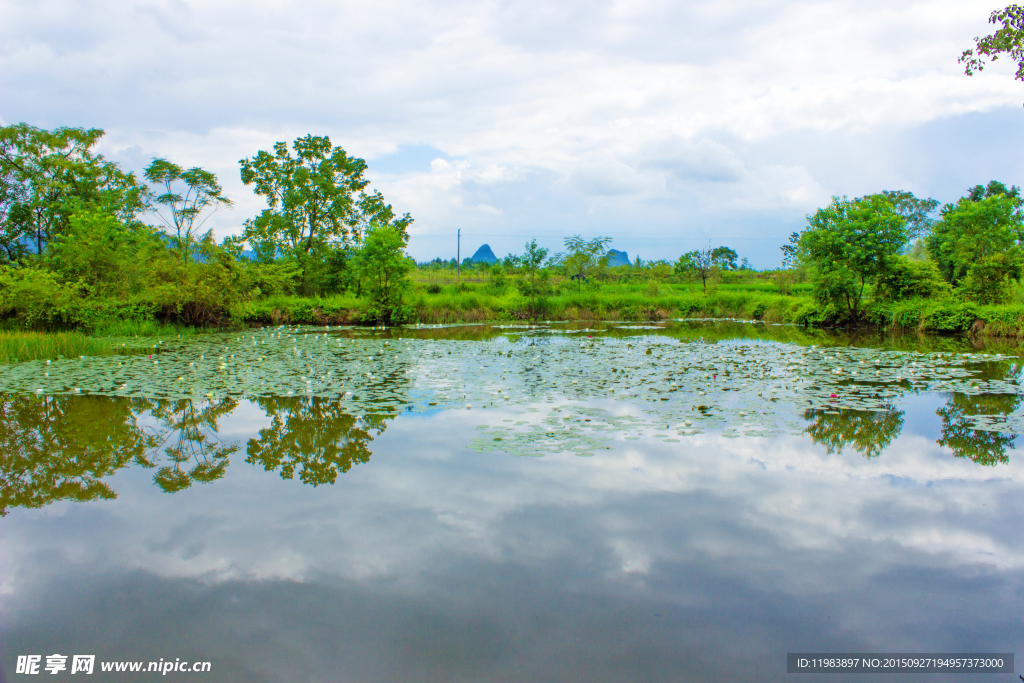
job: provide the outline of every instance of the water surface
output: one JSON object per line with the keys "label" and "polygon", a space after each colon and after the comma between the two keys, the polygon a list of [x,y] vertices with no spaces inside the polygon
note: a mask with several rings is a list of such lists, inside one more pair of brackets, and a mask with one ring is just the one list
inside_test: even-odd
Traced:
{"label": "water surface", "polygon": [[[12,681],[17,654],[96,654],[98,660],[210,660],[217,681],[696,681],[784,680],[786,651],[1013,652],[1021,643],[1024,487],[1014,443],[1021,424],[1018,361],[1013,346],[983,348],[952,338],[839,337],[780,326],[683,322],[663,326],[627,325],[406,328],[391,330],[285,328],[161,343],[141,354],[19,364],[0,370],[0,507],[0,667]],[[130,675],[95,673],[93,680],[133,680]],[[946,680],[933,673],[906,680]]]}

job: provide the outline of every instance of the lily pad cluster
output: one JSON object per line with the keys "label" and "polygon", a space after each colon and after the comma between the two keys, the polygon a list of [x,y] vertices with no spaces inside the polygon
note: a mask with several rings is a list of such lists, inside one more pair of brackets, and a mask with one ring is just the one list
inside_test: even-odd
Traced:
{"label": "lily pad cluster", "polygon": [[[533,408],[537,418],[489,424],[472,444],[473,448],[528,454],[569,451],[592,455],[616,436],[629,439],[651,431],[668,442],[716,428],[728,436],[771,436],[798,428],[792,418],[809,410],[891,412],[907,394],[928,391],[973,394],[1021,394],[1014,357],[996,354],[897,351],[847,347],[823,347],[753,341],[708,343],[674,339],[634,325],[636,336],[608,336],[589,330],[559,331],[535,325],[507,327],[502,335],[484,341],[430,338],[421,327],[415,334],[389,336],[350,329],[318,327],[276,328],[153,343],[144,353],[21,363],[0,368],[0,392],[45,395],[90,394],[158,399],[301,396],[335,399],[350,414],[452,409]],[[974,429],[1024,433],[1024,414],[972,415]],[[986,372],[994,363],[1009,369],[1005,372]]]}

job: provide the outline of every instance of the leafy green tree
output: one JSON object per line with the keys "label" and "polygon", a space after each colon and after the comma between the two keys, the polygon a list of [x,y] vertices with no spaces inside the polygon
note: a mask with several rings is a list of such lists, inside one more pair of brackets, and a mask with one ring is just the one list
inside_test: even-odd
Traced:
{"label": "leafy green tree", "polygon": [[145,290],[153,273],[152,262],[165,248],[151,228],[138,223],[126,224],[113,215],[86,210],[71,215],[67,230],[55,238],[45,254],[44,263],[66,282],[85,285],[89,293],[107,296],[126,297]]}
{"label": "leafy green tree", "polygon": [[371,301],[370,315],[373,320],[387,324],[399,322],[406,317],[402,307],[402,298],[409,285],[408,274],[414,266],[414,262],[406,256],[404,251],[407,241],[407,235],[394,225],[380,225],[373,227],[367,232],[364,243],[354,258],[357,271],[366,293]]}
{"label": "leafy green tree", "polygon": [[929,198],[925,199],[918,199],[913,193],[906,191],[882,191],[882,196],[889,200],[896,213],[904,217],[906,224],[908,239],[912,241],[927,236],[936,221],[932,216],[939,205],[938,200]]}
{"label": "leafy green tree", "polygon": [[535,238],[525,245],[526,250],[523,255],[519,258],[519,262],[528,282],[527,293],[532,299],[532,309],[531,314],[537,316],[537,306],[538,296],[540,292],[537,283],[537,275],[549,252],[549,249],[538,247]]}
{"label": "leafy green tree", "polygon": [[344,149],[333,147],[329,138],[309,135],[293,142],[294,157],[285,142],[275,143],[273,154],[261,150],[254,158],[241,160],[241,179],[247,185],[253,185],[255,193],[266,198],[269,205],[259,216],[246,222],[243,235],[263,262],[270,262],[280,255],[296,259],[302,268],[305,289],[310,289],[310,272],[332,249],[360,247],[365,231],[372,227],[389,225],[404,236],[412,220],[408,214],[396,218],[391,206],[387,205],[379,192],[367,193],[368,180],[363,177],[368,165],[361,159],[348,156]]}
{"label": "leafy green tree", "polygon": [[1014,449],[1016,436],[1012,434],[976,429],[971,417],[982,415],[1010,415],[1017,409],[1021,401],[1021,396],[1010,394],[968,395],[960,393],[953,393],[944,406],[935,411],[942,421],[940,438],[936,442],[941,446],[949,447],[955,457],[969,459],[981,465],[992,466],[1009,462],[1008,449]]}
{"label": "leafy green tree", "polygon": [[584,240],[580,235],[574,235],[565,239],[564,244],[568,252],[553,257],[554,262],[563,266],[567,274],[578,282],[578,291],[581,291],[582,283],[586,279],[595,275],[602,269],[606,267],[608,262],[607,249],[613,238],[608,237],[599,237],[589,240]]}
{"label": "leafy green tree", "polygon": [[820,303],[834,304],[844,308],[847,315],[856,319],[866,286],[888,271],[896,257],[907,243],[906,219],[897,213],[890,200],[881,195],[872,195],[853,200],[835,197],[830,205],[807,217],[809,227],[801,234],[799,242],[799,259],[814,268],[815,276],[815,296]]}
{"label": "leafy green tree", "polygon": [[927,298],[946,296],[951,288],[942,278],[934,262],[930,260],[918,260],[900,255],[891,261],[888,269],[878,275],[874,295],[876,299],[884,301],[896,301],[912,297]]}
{"label": "leafy green tree", "polygon": [[[187,262],[197,243],[202,225],[219,207],[231,207],[234,203],[225,196],[214,174],[197,167],[186,170],[165,159],[154,159],[144,172],[144,177],[151,183],[162,185],[164,191],[153,199],[154,211],[172,233],[172,241],[182,261]],[[167,217],[161,213],[156,205],[166,207]],[[206,216],[199,220],[205,211]],[[177,188],[183,184],[183,190]]]}
{"label": "leafy green tree", "polygon": [[24,230],[25,226],[19,219],[25,200],[25,186],[19,182],[13,167],[0,166],[0,250],[0,261],[9,262],[19,261],[23,257],[26,249]]}
{"label": "leafy green tree", "polygon": [[721,246],[712,250],[712,259],[714,263],[723,269],[728,270],[735,270],[738,268],[737,263],[738,254],[729,247]]}
{"label": "leafy green tree", "polygon": [[1000,184],[989,183],[988,188],[975,187],[955,204],[949,204],[942,208],[942,218],[935,226],[927,242],[928,251],[945,280],[955,287],[960,287],[968,297],[981,302],[996,302],[1006,298],[1010,281],[1019,281],[1024,270],[1024,251],[1020,245],[1024,235],[1024,204],[1016,188],[1008,190]]}
{"label": "leafy green tree", "polygon": [[121,171],[115,163],[107,161],[93,149],[104,133],[101,129],[61,128],[49,131],[22,124],[0,127],[0,177],[3,224],[0,233],[8,260],[21,260],[31,253],[42,254],[47,245],[67,228],[71,216],[77,211],[88,209],[115,215],[124,222],[132,222],[144,208],[147,190],[132,174]]}
{"label": "leafy green tree", "polygon": [[975,47],[964,51],[957,62],[964,65],[966,75],[972,76],[975,71],[981,72],[985,66],[985,56],[995,63],[1004,54],[1017,63],[1016,80],[1024,80],[1024,7],[1012,3],[1005,8],[993,11],[989,18],[989,23],[1001,26],[993,33],[982,38],[975,37]]}
{"label": "leafy green tree", "polygon": [[783,254],[782,269],[788,269],[799,266],[799,248],[800,232],[792,232],[789,238],[789,243],[779,247]]}
{"label": "leafy green tree", "polygon": [[691,251],[681,256],[674,268],[676,273],[683,276],[695,276],[701,279],[703,292],[706,294],[708,280],[712,278],[719,266],[714,257],[714,253],[709,244],[708,248]]}
{"label": "leafy green tree", "polygon": [[656,281],[663,281],[673,274],[673,264],[672,264],[665,260],[659,260],[657,261],[649,262],[649,273],[651,278]]}

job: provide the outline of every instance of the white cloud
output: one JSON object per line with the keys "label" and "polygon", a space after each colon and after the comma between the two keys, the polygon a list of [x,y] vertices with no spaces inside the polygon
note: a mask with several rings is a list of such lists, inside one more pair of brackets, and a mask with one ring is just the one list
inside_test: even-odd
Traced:
{"label": "white cloud", "polygon": [[[616,201],[615,213],[635,220],[614,235],[626,249],[648,225],[652,234],[674,224],[724,225],[755,216],[766,244],[777,244],[820,197],[880,189],[896,178],[926,194],[1020,173],[1024,165],[1006,158],[997,139],[971,152],[977,162],[966,169],[962,151],[927,130],[945,118],[976,127],[976,118],[1019,109],[1024,87],[1012,80],[1012,65],[1002,62],[973,78],[963,77],[955,57],[986,31],[990,6],[978,0],[915,2],[708,1],[684,4],[660,1],[527,3],[523,2],[448,3],[401,0],[373,3],[204,2],[90,3],[57,0],[7,3],[0,10],[1,120],[107,128],[107,151],[137,149],[136,156],[164,156],[216,170],[239,207],[213,221],[219,233],[232,232],[263,205],[237,179],[237,160],[303,134],[327,134],[353,154],[371,159],[410,146],[432,146],[453,158],[449,171],[423,170],[379,180],[396,209],[413,213],[421,236],[479,224],[495,208],[517,243],[540,227],[586,231],[589,200]],[[917,130],[933,137],[899,145],[871,144],[873,159],[824,158],[860,139],[913,138]],[[924,160],[909,174],[907,158]]]}

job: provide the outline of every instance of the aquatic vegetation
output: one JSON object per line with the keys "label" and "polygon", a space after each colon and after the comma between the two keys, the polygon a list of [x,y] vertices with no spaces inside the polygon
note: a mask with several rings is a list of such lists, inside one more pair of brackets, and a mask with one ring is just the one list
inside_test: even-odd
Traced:
{"label": "aquatic vegetation", "polygon": [[0,363],[8,363],[44,359],[57,359],[61,357],[76,357],[82,355],[92,355],[101,353],[105,347],[104,342],[87,336],[80,332],[67,332],[59,333],[20,331],[1,331],[0,336]]}
{"label": "aquatic vegetation", "polygon": [[[569,404],[584,423],[566,424],[565,412],[523,425],[488,428],[488,448],[549,452],[553,448],[593,453],[610,435],[630,434],[639,419],[671,440],[716,428],[730,435],[768,436],[795,429],[793,419],[810,411],[826,416],[844,411],[893,413],[904,396],[929,390],[968,396],[993,395],[1018,396],[1021,391],[1013,356],[942,351],[930,352],[760,342],[756,340],[705,342],[700,338],[674,338],[634,325],[602,333],[595,329],[525,325],[503,327],[498,335],[487,339],[433,338],[421,328],[409,328],[394,336],[366,328],[287,327],[168,340],[129,340],[148,353],[30,362],[9,366],[0,371],[0,393],[47,395],[93,394],[167,400],[268,399],[278,397],[315,397],[335,402],[339,410],[349,415],[540,406],[550,412]],[[956,418],[966,428],[1014,434],[1024,430],[1024,417],[1016,412],[974,411]],[[628,420],[621,416],[623,405],[635,406],[639,412]]]}

